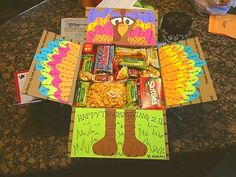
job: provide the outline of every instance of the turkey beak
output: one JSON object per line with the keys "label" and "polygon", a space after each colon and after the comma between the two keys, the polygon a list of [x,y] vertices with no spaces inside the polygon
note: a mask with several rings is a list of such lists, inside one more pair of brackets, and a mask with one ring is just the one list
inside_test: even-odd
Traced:
{"label": "turkey beak", "polygon": [[128,30],[128,25],[126,23],[122,23],[118,25],[118,31],[121,36],[124,36],[124,33],[125,35]]}

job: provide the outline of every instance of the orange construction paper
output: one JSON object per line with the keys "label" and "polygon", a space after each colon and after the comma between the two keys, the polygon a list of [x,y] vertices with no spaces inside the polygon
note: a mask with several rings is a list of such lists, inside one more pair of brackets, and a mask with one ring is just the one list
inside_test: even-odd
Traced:
{"label": "orange construction paper", "polygon": [[217,16],[211,15],[209,19],[209,32],[210,32],[214,33],[228,36],[234,38],[236,38],[236,29],[235,31],[236,25],[236,15],[231,14],[227,14],[222,16]]}

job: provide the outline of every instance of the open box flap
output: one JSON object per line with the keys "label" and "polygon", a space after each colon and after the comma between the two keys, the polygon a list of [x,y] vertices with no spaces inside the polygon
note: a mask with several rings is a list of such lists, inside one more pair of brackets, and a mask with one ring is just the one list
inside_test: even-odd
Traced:
{"label": "open box flap", "polygon": [[157,33],[158,25],[158,12],[154,10],[134,9],[123,9],[101,8],[87,8],[85,17],[87,20],[87,27],[86,31],[85,40],[87,43],[100,44],[114,44],[126,46],[155,46],[158,38],[158,31]]}
{"label": "open box flap", "polygon": [[[73,107],[72,111],[69,136],[68,149],[68,156],[72,158],[88,157],[93,158],[111,158],[134,159],[142,159],[165,160],[169,160],[169,151],[167,129],[166,116],[166,112],[162,110],[133,110],[115,109],[107,108],[109,109],[99,108],[83,108]],[[135,136],[140,143],[137,143],[146,146],[146,154],[141,153],[141,155],[136,154],[135,156],[130,155],[129,157],[124,144],[125,129],[128,127],[135,128]],[[100,150],[103,150],[103,155],[99,155],[98,149],[100,148],[99,143],[106,135],[105,130],[107,127],[109,132],[115,126],[116,131],[115,140],[112,144],[105,144],[108,145],[114,145],[113,143],[115,143],[117,147],[113,153],[109,152],[113,146],[109,148],[102,146]],[[116,125],[109,127],[108,126],[112,121],[110,120],[114,120]],[[135,119],[135,126],[130,126],[131,121]],[[138,145],[131,144],[133,148],[136,148]],[[128,130],[128,133],[132,132],[132,130]],[[142,149],[142,145],[139,150],[140,152]],[[108,120],[109,122],[105,121]]]}
{"label": "open box flap", "polygon": [[[172,107],[183,106],[188,105],[202,103],[217,100],[217,98],[209,72],[207,65],[206,64],[202,66],[203,75],[199,76],[200,85],[197,87],[196,88],[197,92],[200,93],[198,98],[191,101],[188,101],[184,103],[177,104],[173,104],[169,103],[169,105],[167,100],[166,100],[166,104],[167,108]],[[182,44],[185,46],[189,46],[191,47],[193,52],[198,54],[200,60],[204,60],[203,62],[205,62],[204,57],[202,49],[200,45],[199,39],[196,37],[194,38],[188,39],[180,42],[171,44],[171,45]],[[167,94],[169,93],[165,90],[166,88],[165,79],[163,79],[163,87],[165,95],[165,100],[167,97],[171,97],[171,94]],[[161,65],[162,73],[165,72],[165,68],[163,68],[162,64],[163,59],[161,55],[158,56],[160,56],[160,61]],[[159,50],[159,54],[160,54],[160,48]]]}
{"label": "open box flap", "polygon": [[[50,63],[49,58],[45,63],[45,57],[43,60],[42,58],[36,59],[36,56],[42,55],[42,48],[47,49],[49,48],[49,44],[54,45],[56,40],[64,40],[63,37],[54,33],[44,30],[41,38],[35,55],[33,60],[25,83],[23,88],[22,93],[25,94],[36,97],[53,101],[67,104],[72,105],[74,97],[75,90],[77,77],[78,73],[78,69],[81,57],[81,52],[82,48],[79,44],[73,43],[69,43],[77,48],[72,49],[72,45],[68,47],[71,48],[67,50],[65,56],[57,58],[57,62],[54,66],[47,63]],[[52,46],[58,51],[49,51],[50,54],[62,54],[63,51],[58,53],[61,47],[56,47]],[[60,85],[56,83],[55,79],[61,79]],[[67,57],[69,52],[73,53],[73,57]],[[63,70],[64,68],[64,74],[62,70],[58,70],[58,63]],[[55,71],[53,76],[52,70],[53,66]],[[42,67],[43,65],[43,70],[39,70],[38,68]],[[47,67],[51,68],[48,70],[44,69]],[[62,97],[63,94],[66,95],[66,98]],[[59,77],[58,71],[61,72]],[[57,91],[60,91],[58,95]],[[53,96],[57,94],[57,97]],[[51,95],[48,94],[51,92]],[[72,52],[76,51],[75,53]],[[55,62],[56,60],[52,61]],[[67,64],[64,63],[67,62]]]}

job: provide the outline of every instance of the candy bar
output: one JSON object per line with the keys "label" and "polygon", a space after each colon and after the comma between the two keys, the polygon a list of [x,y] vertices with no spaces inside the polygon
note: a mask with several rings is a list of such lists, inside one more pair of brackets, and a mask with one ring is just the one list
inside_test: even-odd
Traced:
{"label": "candy bar", "polygon": [[127,102],[126,107],[129,108],[135,108],[137,106],[138,94],[137,84],[137,80],[128,80],[126,83],[127,100]]}
{"label": "candy bar", "polygon": [[135,57],[131,56],[124,56],[123,59],[118,62],[118,64],[124,66],[124,65],[132,68],[142,69],[146,69],[147,68],[147,64],[146,60],[145,60],[142,58]]}
{"label": "candy bar", "polygon": [[91,72],[89,73],[91,73],[93,69],[95,61],[94,56],[92,55],[84,55],[82,56],[82,60],[81,71]]}
{"label": "candy bar", "polygon": [[114,58],[114,47],[112,44],[111,46],[107,45],[105,46],[99,46],[97,47],[96,60],[94,72],[96,73],[103,72],[112,73],[113,71],[112,62]]}
{"label": "candy bar", "polygon": [[119,56],[126,56],[124,55],[131,56],[137,56],[146,57],[146,52],[145,48],[137,48],[139,49],[134,48],[118,47],[116,47],[116,55]]}
{"label": "candy bar", "polygon": [[146,69],[148,65],[147,61],[146,52],[145,48],[137,49],[129,48],[117,47],[116,50],[116,54],[115,58],[118,64],[120,65],[127,66],[133,68],[142,69]]}
{"label": "candy bar", "polygon": [[90,82],[86,82],[82,81],[79,83],[79,87],[78,85],[76,96],[74,105],[76,106],[80,106],[83,107],[87,105],[87,97],[90,85]]}

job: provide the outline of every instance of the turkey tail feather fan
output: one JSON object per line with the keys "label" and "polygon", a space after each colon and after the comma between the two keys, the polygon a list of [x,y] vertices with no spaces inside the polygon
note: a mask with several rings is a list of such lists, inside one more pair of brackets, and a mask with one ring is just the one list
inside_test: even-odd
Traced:
{"label": "turkey tail feather fan", "polygon": [[70,91],[74,77],[74,74],[76,69],[76,65],[78,58],[80,46],[78,45],[60,38],[59,38],[54,41],[49,41],[47,47],[40,50],[41,54],[35,54],[34,58],[37,62],[36,66],[36,70],[40,71],[39,81],[40,83],[39,91],[42,95],[54,100],[56,100],[62,103],[68,103],[70,94]]}
{"label": "turkey tail feather fan", "polygon": [[200,60],[198,54],[192,51],[192,47],[179,44],[175,45],[167,45],[163,47],[159,48],[160,59],[160,63],[162,68],[162,76],[165,93],[166,103],[167,106],[179,104],[189,102],[196,99],[200,97],[200,92],[199,94],[198,88],[200,84],[199,78],[203,73],[202,66],[206,64],[205,60]]}

